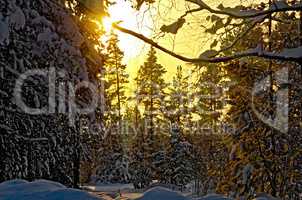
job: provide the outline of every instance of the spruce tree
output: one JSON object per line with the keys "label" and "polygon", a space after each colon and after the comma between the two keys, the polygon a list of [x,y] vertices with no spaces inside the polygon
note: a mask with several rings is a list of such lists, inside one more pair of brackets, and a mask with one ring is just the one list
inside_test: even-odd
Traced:
{"label": "spruce tree", "polygon": [[123,118],[122,113],[122,109],[125,105],[126,98],[125,93],[126,84],[128,83],[128,76],[125,71],[126,67],[123,63],[124,54],[118,46],[119,40],[117,35],[113,32],[111,32],[107,45],[104,65],[105,71],[104,77],[105,83],[105,107],[106,109],[104,114],[105,118],[105,127],[107,132],[104,139],[100,153],[100,164],[97,170],[97,172],[102,182],[128,182],[130,178],[128,174],[128,158],[127,158],[123,143],[123,137],[121,134],[121,126]]}
{"label": "spruce tree", "polygon": [[199,117],[199,127],[201,127],[200,131],[207,133],[215,133],[218,131],[220,121],[219,120],[222,114],[222,110],[224,109],[224,91],[227,86],[227,80],[223,79],[226,76],[224,72],[221,67],[213,64],[208,64],[203,66],[197,66],[198,79],[195,85],[195,92],[196,102],[194,110]]}
{"label": "spruce tree", "polygon": [[[81,118],[89,118],[88,123],[95,122],[94,113],[87,115],[74,114],[73,123],[71,126],[67,110],[38,115],[32,115],[19,108],[13,94],[16,81],[20,75],[30,70],[42,69],[44,73],[53,68],[57,73],[64,71],[64,76],[52,81],[66,90],[69,83],[74,84],[84,80],[96,83],[96,75],[102,64],[102,57],[93,46],[101,46],[96,35],[100,36],[100,31],[98,27],[92,27],[87,31],[86,23],[93,23],[87,12],[83,12],[84,7],[75,0],[70,7],[67,0],[19,1],[3,0],[0,4],[0,66],[1,72],[0,85],[1,100],[0,105],[1,109],[0,118],[0,144],[1,158],[4,162],[0,163],[0,182],[9,179],[21,178],[31,180],[44,178],[53,180],[76,187],[79,182],[80,154],[84,148],[89,148],[87,143],[83,143],[80,139],[81,130],[79,124]],[[28,106],[35,108],[47,107],[49,95],[49,79],[43,76],[31,76],[22,87],[22,98]],[[67,93],[66,98],[56,90],[55,97],[59,99],[62,107],[68,106]],[[83,96],[92,96],[79,90],[76,96],[77,100]],[[83,104],[90,103],[85,98]]]}
{"label": "spruce tree", "polygon": [[154,160],[160,139],[160,134],[159,136],[161,125],[162,125],[163,117],[161,110],[163,99],[164,101],[165,94],[164,90],[167,86],[164,80],[163,76],[166,72],[163,66],[157,63],[156,51],[152,46],[147,56],[147,60],[140,68],[138,72],[137,76],[135,80],[137,84],[136,96],[136,100],[139,106],[143,107],[143,118],[141,121],[142,125],[139,129],[139,133],[135,136],[138,143],[141,143],[137,147],[135,151],[134,158],[133,162],[139,164],[136,167],[134,174],[136,185],[140,187],[144,187],[148,186],[152,182],[152,178],[156,176],[154,165],[155,160]]}
{"label": "spruce tree", "polygon": [[191,93],[190,89],[189,77],[184,75],[183,69],[180,65],[179,67],[178,65],[176,74],[173,78],[172,84],[168,87],[168,95],[166,95],[165,104],[164,114],[166,119],[168,122],[167,123],[173,124],[177,124],[182,131],[187,133],[189,128],[190,130],[190,123],[192,119],[190,104],[194,102],[190,102],[191,100]]}
{"label": "spruce tree", "polygon": [[147,136],[148,148],[155,149],[156,147],[154,146],[156,137],[158,134],[162,125],[163,117],[161,110],[162,110],[162,103],[165,97],[164,89],[166,88],[167,84],[166,84],[163,76],[166,72],[163,66],[157,63],[156,51],[152,46],[148,54],[147,61],[140,68],[136,79],[138,86],[136,93],[137,102],[143,107],[144,113],[144,134]]}
{"label": "spruce tree", "polygon": [[115,125],[119,134],[120,132],[120,126],[122,119],[122,109],[125,105],[126,98],[125,93],[126,84],[128,83],[128,75],[125,70],[126,70],[126,65],[123,64],[123,60],[124,54],[121,50],[118,45],[119,41],[117,34],[111,31],[109,38],[107,42],[106,54],[104,66],[105,70],[104,79],[105,77],[105,92],[106,110],[106,114],[105,116],[107,120],[108,124]]}
{"label": "spruce tree", "polygon": [[163,77],[166,72],[165,68],[161,65],[157,63],[157,58],[155,49],[151,46],[146,62],[140,68],[137,75],[136,80],[138,87],[136,91],[136,97],[139,104],[143,106],[144,110],[144,114],[147,126],[146,128],[148,136],[152,137],[154,136],[156,129],[161,121],[162,117],[161,109],[163,100],[165,96],[164,90],[167,85]]}
{"label": "spruce tree", "polygon": [[169,172],[165,174],[170,174],[170,183],[181,187],[181,190],[183,190],[184,186],[193,180],[193,164],[192,149],[192,145],[188,142],[183,139],[182,140],[180,128],[176,126],[171,128],[171,146],[170,159]]}
{"label": "spruce tree", "polygon": [[[254,195],[258,192],[265,192],[281,199],[298,199],[301,192],[301,186],[297,174],[301,173],[301,167],[297,167],[301,161],[301,152],[296,144],[300,144],[301,138],[297,133],[301,132],[301,128],[297,125],[299,114],[301,104],[296,100],[302,96],[298,94],[299,89],[294,85],[300,82],[299,71],[294,63],[277,62],[273,61],[272,63],[262,59],[245,59],[240,62],[236,61],[230,63],[224,66],[231,80],[236,80],[236,84],[228,90],[228,94],[231,106],[226,116],[227,123],[234,125],[228,133],[231,133],[227,139],[230,153],[221,181],[217,188],[219,192],[224,193],[228,191],[237,197],[242,196],[248,198]],[[262,42],[265,47],[271,46],[274,51],[279,51],[284,48],[299,46],[297,34],[291,34],[296,31],[297,23],[294,15],[286,15],[279,18],[282,19],[287,18],[290,23],[276,25],[271,35],[264,31],[262,27],[257,27],[246,36],[244,40],[239,43],[233,49],[240,52],[242,49],[258,45],[256,41],[261,41],[264,36],[266,40]],[[275,119],[280,110],[276,108],[278,104],[283,104],[283,102],[279,102],[278,93],[288,89],[289,101],[289,116],[288,133],[283,130],[269,125],[267,118]],[[277,74],[284,69],[285,65],[288,69],[289,75],[289,82],[294,84],[290,86],[277,80]],[[223,41],[223,45],[227,45],[229,41],[236,34],[231,34]],[[256,93],[251,92],[260,82],[262,89]],[[267,77],[271,77],[272,70],[274,71],[271,81],[267,81],[268,85],[262,83]],[[295,160],[298,162],[288,162],[285,160]],[[269,45],[272,38],[276,41]],[[286,105],[282,106],[286,112]],[[262,120],[259,115],[265,116]],[[286,126],[286,122],[280,125]],[[271,90],[272,86],[276,89]]]}

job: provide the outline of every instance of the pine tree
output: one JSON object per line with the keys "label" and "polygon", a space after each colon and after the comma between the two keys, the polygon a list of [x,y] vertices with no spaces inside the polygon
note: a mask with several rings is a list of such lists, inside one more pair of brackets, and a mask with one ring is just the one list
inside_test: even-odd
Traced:
{"label": "pine tree", "polygon": [[140,144],[136,149],[134,155],[134,161],[132,162],[139,164],[139,168],[137,168],[135,175],[137,181],[140,187],[145,187],[151,183],[152,179],[155,175],[155,171],[153,163],[155,154],[159,144],[160,144],[160,135],[159,129],[161,128],[163,117],[161,110],[162,102],[165,96],[164,90],[166,86],[163,76],[166,72],[163,66],[157,63],[156,50],[151,46],[146,62],[140,68],[138,72],[137,76],[135,80],[137,84],[137,89],[135,94],[138,105],[142,106],[144,111],[143,116],[143,120],[140,121],[141,126],[135,140]]}
{"label": "pine tree", "polygon": [[173,78],[172,84],[168,87],[168,95],[166,95],[164,113],[165,117],[170,123],[171,124],[176,124],[181,128],[183,132],[189,132],[191,119],[192,119],[191,112],[190,104],[193,103],[190,98],[191,96],[190,92],[191,92],[189,87],[190,87],[188,77],[184,76],[184,74],[183,70],[181,66],[179,66],[178,65],[176,74]]}
{"label": "pine tree", "polygon": [[144,129],[145,129],[144,133],[147,137],[146,138],[147,143],[148,143],[147,147],[151,149],[151,155],[152,153],[152,149],[155,149],[155,143],[156,138],[160,132],[159,131],[163,117],[161,110],[162,108],[162,103],[165,96],[164,90],[167,86],[163,76],[166,72],[163,66],[157,63],[156,51],[152,46],[148,54],[147,60],[144,65],[140,67],[136,80],[138,87],[136,91],[136,98],[138,103],[143,106],[144,114]]}
{"label": "pine tree", "polygon": [[[296,83],[300,80],[296,69],[292,71],[294,64],[288,63],[271,62],[261,59],[244,59],[244,60],[232,62],[224,66],[230,79],[236,81],[236,85],[232,86],[228,92],[231,106],[227,114],[227,122],[233,125],[230,136],[226,139],[230,154],[223,174],[223,178],[218,187],[219,192],[228,192],[238,197],[242,196],[250,198],[258,192],[265,192],[282,199],[299,199],[298,193],[300,193],[298,177],[295,172],[300,171],[297,166],[301,159],[301,154],[298,149],[297,144],[302,138],[296,135],[299,130],[296,117],[299,116],[299,105],[295,99],[298,95],[298,90],[294,86],[289,88],[289,100],[293,102],[289,106],[289,117],[292,121],[289,122],[289,132],[285,133],[269,125],[266,120],[261,120],[256,114],[257,112],[266,117],[276,115],[276,104],[282,102],[277,102],[277,98],[272,98],[279,92],[287,88],[286,84],[281,84],[276,81],[276,74],[271,76],[272,72],[277,72],[285,66],[289,68],[289,78],[292,83]],[[244,38],[246,39],[237,44],[234,50],[239,51],[245,48],[258,45],[255,41],[261,41],[266,48],[271,48],[277,51],[285,47],[299,46],[296,42],[298,41],[297,35],[288,34],[288,30],[292,33],[296,30],[297,24],[297,20],[293,20],[288,24],[280,24],[276,26],[272,33],[265,32],[262,27],[257,27]],[[255,82],[260,83],[268,77],[274,77],[269,82],[269,87],[254,95],[251,91],[255,86]],[[280,18],[295,19],[294,15],[285,14]],[[228,42],[231,38],[226,38],[223,44]],[[298,162],[288,162],[284,160],[295,160]],[[276,41],[270,44],[273,37]],[[284,177],[291,177],[289,182],[289,179]],[[232,37],[233,33],[228,36]]]}
{"label": "pine tree", "polygon": [[[79,182],[80,151],[88,145],[80,141],[80,131],[79,122],[82,117],[89,117],[89,123],[94,121],[93,114],[85,116],[74,115],[74,126],[70,124],[69,117],[66,110],[62,113],[57,112],[39,115],[32,115],[20,109],[14,99],[13,91],[17,77],[29,70],[40,69],[46,72],[53,67],[57,72],[65,70],[65,76],[55,81],[56,86],[67,87],[68,83],[74,84],[83,81],[96,82],[96,74],[102,66],[102,56],[93,46],[100,46],[99,40],[95,36],[100,34],[99,28],[92,27],[88,32],[83,24],[88,21],[92,23],[90,18],[83,12],[80,5],[75,1],[71,9],[66,0],[58,1],[11,1],[5,0],[0,2],[0,21],[1,31],[0,38],[1,100],[0,104],[1,110],[1,127],[0,142],[1,158],[4,162],[0,163],[0,181],[8,179],[22,178],[30,180],[42,178],[50,179],[76,187]],[[29,107],[36,108],[48,107],[48,99],[49,81],[46,77],[35,76],[27,80],[22,91],[23,99]],[[55,96],[59,98],[66,107],[69,102],[56,92]],[[77,91],[77,96],[85,96],[82,91]],[[83,103],[88,103],[84,99]]]}
{"label": "pine tree", "polygon": [[128,76],[125,71],[127,66],[123,64],[124,53],[121,50],[118,45],[119,42],[118,37],[114,32],[111,32],[107,45],[104,65],[105,71],[104,75],[105,85],[105,95],[106,109],[104,114],[105,120],[105,126],[107,133],[106,133],[100,152],[99,150],[100,162],[96,173],[100,176],[100,181],[105,182],[118,182],[123,183],[128,182],[130,178],[128,169],[129,161],[126,150],[124,146],[124,139],[122,133],[122,125],[123,117],[122,110],[125,105],[126,100],[125,91],[126,85],[128,82]]}
{"label": "pine tree", "polygon": [[163,76],[166,72],[163,66],[157,63],[156,51],[152,46],[148,54],[147,60],[144,65],[139,68],[138,74],[135,80],[136,80],[138,87],[136,91],[136,96],[138,103],[144,107],[144,114],[147,124],[147,132],[150,137],[153,137],[161,119],[162,115],[160,111],[165,94],[164,90],[167,86]]}
{"label": "pine tree", "polygon": [[109,39],[107,42],[107,45],[105,61],[104,65],[105,71],[104,77],[105,81],[105,98],[107,110],[106,112],[106,116],[108,123],[114,127],[115,124],[117,127],[117,133],[120,133],[122,117],[122,109],[125,105],[126,98],[125,93],[126,84],[128,83],[128,76],[126,72],[126,65],[123,64],[123,60],[124,54],[121,50],[118,45],[119,41],[117,34],[111,31]]}
{"label": "pine tree", "polygon": [[169,171],[167,174],[170,172],[170,183],[181,187],[181,191],[184,187],[184,186],[193,180],[193,168],[192,145],[188,142],[183,139],[181,135],[180,129],[176,126],[171,128],[171,147],[170,160]]}
{"label": "pine tree", "polygon": [[204,66],[197,66],[198,79],[195,85],[196,89],[195,90],[195,95],[197,101],[193,112],[199,116],[199,127],[200,127],[199,131],[203,131],[206,133],[217,133],[219,130],[219,125],[220,121],[219,119],[225,106],[224,98],[225,99],[224,91],[227,86],[228,81],[224,80],[225,75],[223,69],[218,65],[212,64],[208,64]]}

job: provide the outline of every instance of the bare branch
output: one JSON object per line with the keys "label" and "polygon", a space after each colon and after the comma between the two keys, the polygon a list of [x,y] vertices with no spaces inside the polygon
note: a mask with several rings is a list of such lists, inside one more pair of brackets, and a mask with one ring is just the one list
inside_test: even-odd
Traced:
{"label": "bare branch", "polygon": [[236,12],[229,8],[223,9],[214,9],[209,6],[206,4],[201,0],[185,0],[196,5],[198,5],[201,10],[206,10],[214,14],[217,14],[230,16],[234,18],[242,19],[253,18],[257,17],[271,14],[279,12],[294,11],[301,11],[302,9],[302,3],[297,3],[293,5],[281,6],[275,5],[272,7],[266,10],[260,11],[253,9],[249,10],[245,10]]}
{"label": "bare branch", "polygon": [[113,27],[118,30],[122,32],[133,36],[145,42],[166,53],[178,59],[186,62],[198,64],[203,63],[219,63],[226,62],[245,57],[256,57],[268,59],[273,59],[282,61],[286,61],[301,62],[302,60],[302,46],[297,48],[291,49],[284,49],[284,51],[280,53],[276,53],[264,51],[263,48],[259,47],[242,52],[238,53],[236,53],[230,56],[226,56],[210,58],[208,57],[202,56],[199,58],[191,58],[187,57],[174,53],[174,52],[163,47],[157,43],[141,34],[135,32],[117,25],[118,24],[113,24]]}
{"label": "bare branch", "polygon": [[191,14],[195,12],[198,12],[204,10],[201,8],[198,8],[194,9],[188,10],[184,13],[186,14],[184,14],[179,18],[184,18],[185,17],[189,14]]}

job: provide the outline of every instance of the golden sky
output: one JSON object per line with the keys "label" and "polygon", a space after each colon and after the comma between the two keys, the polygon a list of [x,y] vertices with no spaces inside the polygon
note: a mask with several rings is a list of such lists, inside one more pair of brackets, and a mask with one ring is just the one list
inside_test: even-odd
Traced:
{"label": "golden sky", "polygon": [[[139,12],[135,10],[131,7],[131,2],[122,0],[117,0],[117,3],[109,8],[109,10],[111,17],[106,21],[109,23],[120,20],[123,21],[120,25],[140,33],[148,37],[152,38],[160,44],[168,49],[172,49],[177,53],[191,57],[198,57],[200,53],[207,49],[216,36],[205,34],[201,24],[206,26],[210,24],[205,19],[209,13],[205,11],[198,14],[191,15],[186,18],[187,22],[181,30],[175,35],[167,34],[164,36],[159,38],[159,29],[163,24],[167,25],[174,22],[178,18],[189,8],[194,6],[193,5],[182,0],[162,0],[158,3],[153,4],[151,7],[143,6]],[[130,81],[135,78],[137,70],[144,61],[149,48],[144,42],[123,33],[118,33],[120,41],[120,47],[125,53],[124,61],[127,66],[127,71],[130,76]],[[167,81],[171,80],[175,72],[178,65],[182,65],[188,74],[193,67],[168,55],[158,51],[158,60],[167,70],[166,77]],[[227,0],[204,0],[209,5],[215,7],[222,2],[226,6],[233,6],[238,5],[241,1]],[[134,87],[134,84],[129,84],[130,87]],[[128,88],[131,90],[134,88]]]}

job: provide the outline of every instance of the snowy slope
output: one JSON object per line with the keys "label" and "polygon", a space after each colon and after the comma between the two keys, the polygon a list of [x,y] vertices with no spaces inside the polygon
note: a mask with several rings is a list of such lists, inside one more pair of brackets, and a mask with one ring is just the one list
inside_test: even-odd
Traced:
{"label": "snowy slope", "polygon": [[4,182],[0,184],[0,200],[99,200],[101,199],[80,190],[69,189],[62,185],[58,183],[44,180],[40,180],[32,182],[28,182],[23,180],[14,180],[10,181]]}
{"label": "snowy slope", "polygon": [[189,200],[188,198],[176,192],[171,191],[168,189],[161,187],[155,187],[145,192],[143,196],[137,199],[138,200]]}

